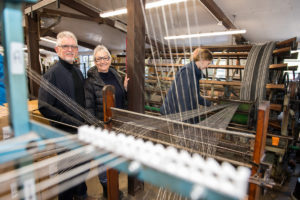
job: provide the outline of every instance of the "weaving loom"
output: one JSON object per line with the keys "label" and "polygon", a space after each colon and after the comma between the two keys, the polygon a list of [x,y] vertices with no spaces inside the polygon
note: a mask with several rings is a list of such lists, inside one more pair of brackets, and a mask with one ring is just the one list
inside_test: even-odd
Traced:
{"label": "weaving loom", "polygon": [[[266,128],[268,123],[269,109],[269,102],[262,102],[259,109],[257,128],[256,135],[225,130],[229,120],[225,117],[227,124],[222,124],[217,128],[212,128],[196,124],[189,124],[176,120],[166,119],[169,118],[178,118],[174,114],[170,115],[165,118],[146,115],[129,111],[113,108],[114,103],[113,99],[114,89],[110,86],[104,87],[104,100],[106,107],[104,108],[105,112],[105,116],[106,126],[115,131],[129,135],[166,146],[172,146],[193,153],[197,153],[205,157],[213,158],[221,162],[225,161],[237,166],[244,166],[252,169],[252,179],[250,182],[263,186],[272,187],[273,181],[266,181],[257,174],[263,157],[266,137]],[[237,104],[220,105],[209,109],[216,110],[225,108],[222,112],[228,112],[227,108],[234,112],[237,107]],[[195,116],[200,113],[206,113],[210,111],[206,110],[200,110],[191,112],[186,114],[185,120]],[[255,199],[256,186],[251,184],[249,198]],[[270,175],[265,174],[264,179]]]}
{"label": "weaving loom", "polygon": [[[11,59],[6,58],[8,70],[13,69],[9,74],[10,104],[11,119],[16,138],[2,143],[0,147],[1,159],[0,170],[4,172],[0,177],[0,182],[6,186],[0,189],[0,198],[12,199],[17,198],[31,199],[38,198],[50,198],[80,182],[84,181],[90,168],[95,168],[89,173],[96,175],[110,167],[135,176],[160,187],[168,188],[184,197],[195,199],[239,199],[245,197],[248,180],[247,170],[243,167],[251,168],[252,172],[249,198],[253,200],[257,190],[256,185],[272,187],[272,182],[268,180],[268,173],[269,167],[260,162],[264,157],[269,111],[269,104],[261,101],[265,98],[265,87],[268,74],[267,69],[260,66],[268,66],[274,44],[253,46],[248,56],[243,82],[241,86],[241,100],[248,101],[258,100],[257,125],[256,134],[226,130],[231,119],[240,106],[240,102],[234,101],[206,108],[199,108],[191,111],[160,117],[155,117],[138,113],[113,108],[113,89],[106,87],[110,94],[106,96],[105,123],[99,121],[73,102],[61,92],[46,82],[41,80],[40,76],[29,69],[27,71],[29,77],[54,96],[75,111],[90,124],[100,127],[105,127],[113,131],[110,135],[106,131],[89,127],[80,127],[79,138],[67,134],[33,122],[29,122],[25,107],[26,93],[24,73],[22,69],[22,62],[12,59],[11,44],[18,43],[17,49],[21,49],[20,44],[23,44],[21,34],[17,39],[8,37],[14,35],[15,30],[9,29],[8,22],[11,16],[4,16],[7,40],[6,45],[6,53]],[[200,124],[191,125],[185,122],[194,117],[199,118]],[[118,188],[109,191],[109,199],[115,199],[117,195]],[[29,164],[34,160],[40,159],[58,153],[58,156]],[[12,3],[7,0],[2,4],[8,7],[19,3]],[[57,167],[63,161],[71,164]],[[174,63],[171,63],[172,68],[168,73],[174,72]],[[227,163],[242,167],[236,169]],[[109,170],[115,176],[118,172]],[[266,172],[261,178],[260,172]],[[151,55],[156,54],[151,48]],[[155,71],[158,65],[154,62]],[[207,182],[201,182],[204,177]],[[238,192],[235,186],[240,186]],[[268,169],[261,171],[264,166]],[[13,26],[20,26],[19,22]],[[226,162],[221,165],[217,162]],[[16,163],[19,166],[13,169]],[[195,176],[189,177],[192,172]],[[13,67],[16,62],[17,69]],[[241,179],[235,180],[239,175]],[[202,157],[207,158],[205,162]],[[73,166],[77,168],[68,169]],[[262,75],[257,77],[257,73]],[[123,134],[134,136],[135,138]]]}
{"label": "weaving loom", "polygon": [[[2,23],[4,31],[5,62],[8,86],[10,117],[15,138],[1,142],[0,147],[0,168],[1,172],[0,177],[1,186],[0,199],[48,199],[69,188],[85,180],[88,170],[92,168],[91,173],[95,175],[103,171],[109,166],[137,176],[158,186],[162,186],[191,199],[239,199],[245,196],[249,174],[249,170],[243,167],[236,169],[226,162],[220,166],[214,159],[203,160],[198,154],[191,155],[184,151],[179,152],[173,148],[165,148],[160,145],[154,145],[150,142],[146,142],[121,135],[117,136],[113,133],[86,127],[79,128],[79,139],[53,128],[29,121],[26,105],[27,93],[24,63],[22,52],[23,37],[22,30],[22,16],[21,11],[22,1],[7,1],[0,2],[1,8]],[[83,112],[79,106],[69,103],[87,119],[90,115]],[[186,174],[194,171],[195,176],[187,179]],[[46,157],[56,153],[60,154],[50,158]],[[51,86],[46,84],[41,87],[48,87],[51,91]],[[22,2],[33,2],[33,0],[27,0]],[[147,156],[153,159],[150,163]],[[137,151],[139,155],[131,154]],[[163,163],[167,168],[161,167]],[[92,118],[90,123],[95,123]],[[92,142],[92,145],[84,142]],[[10,22],[13,18],[15,23]],[[68,103],[67,98],[64,103]],[[124,151],[127,147],[129,151]]]}

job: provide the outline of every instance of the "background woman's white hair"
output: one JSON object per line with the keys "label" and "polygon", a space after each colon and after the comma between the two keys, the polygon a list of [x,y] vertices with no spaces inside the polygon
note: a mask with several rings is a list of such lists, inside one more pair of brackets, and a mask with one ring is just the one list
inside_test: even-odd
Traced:
{"label": "background woman's white hair", "polygon": [[111,54],[110,53],[106,47],[102,45],[98,45],[94,50],[94,55],[93,53],[94,57],[94,60],[97,53],[98,52],[102,51],[106,52],[109,57],[111,58]]}
{"label": "background woman's white hair", "polygon": [[71,38],[75,40],[77,46],[78,44],[76,36],[71,32],[69,31],[64,31],[60,32],[57,36],[57,39],[56,46],[60,46],[63,38]]}

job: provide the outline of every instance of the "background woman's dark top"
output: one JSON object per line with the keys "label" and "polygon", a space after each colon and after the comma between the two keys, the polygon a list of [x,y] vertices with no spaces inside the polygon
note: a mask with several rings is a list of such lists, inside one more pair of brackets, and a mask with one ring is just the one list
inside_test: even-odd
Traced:
{"label": "background woman's dark top", "polygon": [[204,77],[203,73],[197,66],[194,62],[190,62],[180,69],[177,73],[175,79],[172,84],[168,92],[163,104],[160,109],[160,114],[164,115],[182,112],[195,109],[198,107],[198,104],[208,106],[212,105],[210,102],[201,97],[200,92],[199,80]]}

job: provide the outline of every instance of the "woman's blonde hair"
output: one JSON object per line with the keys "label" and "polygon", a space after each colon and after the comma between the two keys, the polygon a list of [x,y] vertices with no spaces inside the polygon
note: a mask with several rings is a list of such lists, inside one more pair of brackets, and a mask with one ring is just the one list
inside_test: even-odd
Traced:
{"label": "woman's blonde hair", "polygon": [[211,51],[207,49],[205,49],[197,48],[197,50],[196,48],[191,56],[190,60],[196,62],[202,60],[208,61],[212,61],[213,60],[213,56]]}

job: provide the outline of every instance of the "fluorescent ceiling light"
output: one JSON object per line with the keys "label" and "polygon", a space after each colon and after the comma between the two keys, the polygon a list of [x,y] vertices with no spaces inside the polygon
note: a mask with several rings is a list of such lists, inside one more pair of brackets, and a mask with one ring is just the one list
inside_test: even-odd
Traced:
{"label": "fluorescent ceiling light", "polygon": [[127,9],[125,8],[121,8],[123,9],[120,9],[113,11],[104,12],[100,14],[100,17],[105,18],[113,16],[125,14],[127,13]]}
{"label": "fluorescent ceiling light", "polygon": [[203,37],[216,36],[225,35],[242,34],[246,33],[246,30],[232,30],[230,31],[214,32],[203,33],[195,34],[186,35],[170,36],[164,37],[164,39],[168,40],[181,39],[192,38]]}
{"label": "fluorescent ceiling light", "polygon": [[[145,9],[149,9],[157,7],[160,7],[171,4],[183,2],[188,1],[186,0],[161,0],[159,1],[148,3],[145,5]],[[113,11],[109,11],[100,13],[100,17],[105,18],[114,16],[119,15],[126,14],[127,12],[127,8],[123,8]]]}
{"label": "fluorescent ceiling light", "polygon": [[[29,49],[26,47],[25,47],[21,50],[26,51]],[[47,50],[40,48],[39,50],[40,52],[43,51],[47,51]]]}
{"label": "fluorescent ceiling light", "polygon": [[188,1],[186,0],[160,0],[162,1],[150,2],[152,3],[147,3],[145,6],[146,9],[152,9],[150,8],[160,7],[171,4],[183,2]]}
{"label": "fluorescent ceiling light", "polygon": [[52,40],[42,37],[41,36],[40,40],[51,43],[56,44],[56,41]]}

